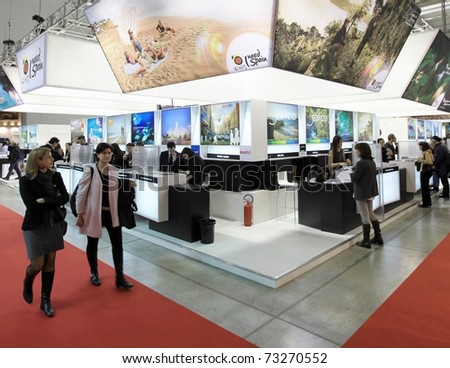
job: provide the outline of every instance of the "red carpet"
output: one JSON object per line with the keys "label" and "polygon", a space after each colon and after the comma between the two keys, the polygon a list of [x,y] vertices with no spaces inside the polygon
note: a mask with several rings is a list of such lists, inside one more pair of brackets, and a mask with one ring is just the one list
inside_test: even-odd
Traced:
{"label": "red carpet", "polygon": [[34,287],[34,302],[29,306],[22,298],[22,284],[25,269],[28,263],[21,230],[22,217],[1,205],[0,210],[2,241],[0,246],[1,292],[0,315],[0,348],[15,347],[21,348],[38,347],[108,348],[119,347],[128,348],[163,347],[248,348],[254,345],[129,278],[135,284],[131,291],[119,290],[114,287],[114,270],[102,262],[99,267],[103,283],[101,287],[94,287],[89,283],[87,262],[85,253],[66,242],[66,248],[57,254],[55,282],[52,297],[52,303],[56,311],[55,318],[46,318],[39,308],[40,296],[40,274],[36,279]]}
{"label": "red carpet", "polygon": [[450,347],[450,235],[447,236],[385,302],[374,313],[355,333],[343,346],[349,348],[365,347],[382,348],[412,348],[416,347],[427,348],[433,348]]}

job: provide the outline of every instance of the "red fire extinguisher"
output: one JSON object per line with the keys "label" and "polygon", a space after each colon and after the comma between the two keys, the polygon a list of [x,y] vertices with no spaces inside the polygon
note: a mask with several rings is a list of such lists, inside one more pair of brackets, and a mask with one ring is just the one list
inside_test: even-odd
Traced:
{"label": "red fire extinguisher", "polygon": [[254,199],[252,195],[248,194],[246,195],[245,195],[243,199],[244,203],[244,225],[247,226],[251,226],[253,222],[253,203]]}

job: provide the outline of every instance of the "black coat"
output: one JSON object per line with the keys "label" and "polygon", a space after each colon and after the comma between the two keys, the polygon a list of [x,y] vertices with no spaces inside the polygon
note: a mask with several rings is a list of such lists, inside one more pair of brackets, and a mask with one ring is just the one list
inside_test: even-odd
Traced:
{"label": "black coat", "polygon": [[[53,212],[54,220],[56,223],[62,221],[59,211],[54,211],[59,207],[65,205],[69,200],[69,196],[60,173],[54,172],[49,181],[51,187],[47,187],[46,183],[42,180],[40,176],[32,179],[27,175],[22,176],[19,182],[20,194],[26,207],[26,211],[22,225],[22,230],[26,230],[35,229],[41,226],[49,217],[51,212]],[[40,198],[45,198],[45,203],[42,204],[35,201]]]}
{"label": "black coat", "polygon": [[160,158],[159,162],[160,166],[160,171],[165,172],[176,172],[177,170],[180,165],[180,161],[181,157],[179,152],[175,151],[177,158],[170,163],[170,160],[169,151],[164,151],[160,153]]}
{"label": "black coat", "polygon": [[364,200],[375,197],[379,194],[378,191],[376,176],[377,173],[375,161],[372,159],[362,159],[357,162],[354,172],[351,174],[351,178],[354,185],[354,196],[355,200]]}
{"label": "black coat", "polygon": [[449,152],[447,148],[440,143],[435,146],[435,147],[433,151],[434,161],[434,165],[436,169],[436,173],[440,176],[447,176],[449,169],[449,160],[450,162]]}

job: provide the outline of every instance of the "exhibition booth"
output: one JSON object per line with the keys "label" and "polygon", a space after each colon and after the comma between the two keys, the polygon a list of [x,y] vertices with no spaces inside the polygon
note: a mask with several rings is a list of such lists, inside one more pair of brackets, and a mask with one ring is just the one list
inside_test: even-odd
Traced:
{"label": "exhibition booth", "polygon": [[[194,9],[186,15],[179,31],[155,36],[154,17],[147,16],[128,26],[111,11],[102,8],[102,1],[86,11],[100,44],[45,33],[17,54],[19,68],[7,68],[6,72],[15,85],[20,85],[24,104],[16,107],[19,111],[47,99],[47,105],[66,106],[66,112],[81,115],[64,123],[66,132],[59,135],[72,143],[78,135],[85,135],[90,146],[72,145],[70,161],[55,164],[71,193],[81,177],[84,165],[93,162],[95,145],[100,142],[117,143],[123,150],[128,142],[134,142],[132,168],[121,171],[122,176],[136,181],[136,203],[140,226],[131,231],[144,239],[272,287],[277,287],[354,244],[359,236],[360,218],[356,211],[349,169],[334,172],[332,178],[318,183],[314,170],[327,168],[330,143],[335,135],[342,136],[344,152],[354,165],[357,161],[352,152],[355,142],[369,142],[377,162],[379,195],[374,202],[381,219],[389,220],[416,206],[413,196],[417,191],[417,174],[412,160],[419,155],[413,149],[419,140],[442,134],[442,123],[423,131],[424,119],[405,119],[406,128],[414,133],[400,142],[399,159],[386,165],[381,159],[381,147],[375,143],[380,134],[381,120],[395,112],[401,116],[434,114],[445,100],[416,103],[412,85],[408,97],[404,94],[427,51],[441,35],[437,32],[409,35],[418,15],[416,6],[404,1],[398,2],[401,7],[384,6],[385,31],[398,37],[388,54],[360,43],[365,33],[355,26],[368,20],[355,19],[353,32],[360,37],[349,38],[347,44],[329,48],[333,32],[348,26],[347,12],[340,9],[338,18],[328,18],[329,34],[322,26],[318,31],[326,42],[317,42],[318,49],[306,55],[303,49],[309,42],[296,26],[296,19],[289,17],[288,1],[251,1],[245,5],[260,9],[260,19],[239,24],[241,32],[222,32],[235,38],[209,37],[211,33],[235,29],[245,13],[240,6],[226,6],[227,17],[215,19],[216,11]],[[204,160],[208,180],[200,187],[187,186],[185,173],[161,173],[158,158],[169,141],[175,141],[178,150],[188,146]],[[127,53],[139,47],[132,32],[146,45],[148,40],[166,45],[166,54],[152,61],[145,71],[131,62]],[[31,148],[40,145],[47,134],[36,121],[27,120],[20,130],[21,144]],[[212,244],[200,243],[200,219],[216,219],[215,239]],[[180,35],[192,35],[198,42],[187,53],[176,48]],[[252,226],[244,226],[245,198],[252,197]],[[194,22],[204,12],[222,27],[209,28],[210,24]],[[259,247],[255,229],[272,240],[272,244]],[[391,41],[378,31],[374,36],[381,48]],[[166,8],[165,22],[182,22]],[[298,247],[283,245],[287,238],[299,239]],[[147,12],[152,4],[137,0],[137,5]],[[266,250],[270,254],[263,263],[260,257]],[[375,17],[378,13],[372,8],[366,15]]]}

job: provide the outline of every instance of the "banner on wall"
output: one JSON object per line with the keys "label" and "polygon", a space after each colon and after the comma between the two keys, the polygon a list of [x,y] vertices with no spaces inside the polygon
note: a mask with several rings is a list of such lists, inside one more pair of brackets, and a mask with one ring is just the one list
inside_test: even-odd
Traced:
{"label": "banner on wall", "polygon": [[366,1],[336,0],[279,0],[274,47],[274,67],[306,75],[378,92],[383,85],[395,61],[419,16],[421,10],[410,0],[393,0],[389,1],[379,0]]}
{"label": "banner on wall", "polygon": [[123,92],[129,92],[220,75],[271,66],[272,61],[273,22],[276,0],[227,0],[159,0],[107,1],[103,0],[85,10],[86,15],[93,28],[104,53]]}
{"label": "banner on wall", "polygon": [[267,102],[267,119],[268,141],[268,145],[287,144],[299,144],[298,113],[298,106],[286,104]]}
{"label": "banner on wall", "polygon": [[126,121],[127,115],[120,115],[116,116],[107,117],[107,143],[126,144]]}
{"label": "banner on wall", "polygon": [[86,139],[89,144],[95,144],[99,143],[103,141],[103,117],[99,117],[95,118],[88,118],[87,121],[87,135]]}
{"label": "banner on wall", "polygon": [[191,110],[188,106],[187,108],[171,109],[162,110],[161,115],[161,126],[162,138],[161,143],[166,145],[169,141],[173,141],[177,145],[191,145]]}
{"label": "banner on wall", "polygon": [[228,145],[235,146],[240,145],[240,107],[239,102],[230,102],[221,104],[205,105],[200,107],[201,140],[201,145]]}
{"label": "banner on wall", "polygon": [[16,52],[18,69],[22,91],[24,93],[31,91],[44,86],[46,81],[46,48],[47,42],[46,35],[44,34],[34,40],[34,41],[23,48]]}
{"label": "banner on wall", "polygon": [[353,112],[349,111],[335,110],[335,131],[337,135],[341,137],[343,142],[352,142],[354,138],[353,127]]}
{"label": "banner on wall", "polygon": [[330,117],[329,110],[324,108],[308,107],[307,105],[306,110],[306,143],[326,143],[330,141],[330,122],[329,124]]}
{"label": "banner on wall", "polygon": [[373,131],[373,129],[374,115],[369,113],[364,113],[358,112],[357,115],[358,137],[358,141],[368,141],[372,142],[374,138]]}

